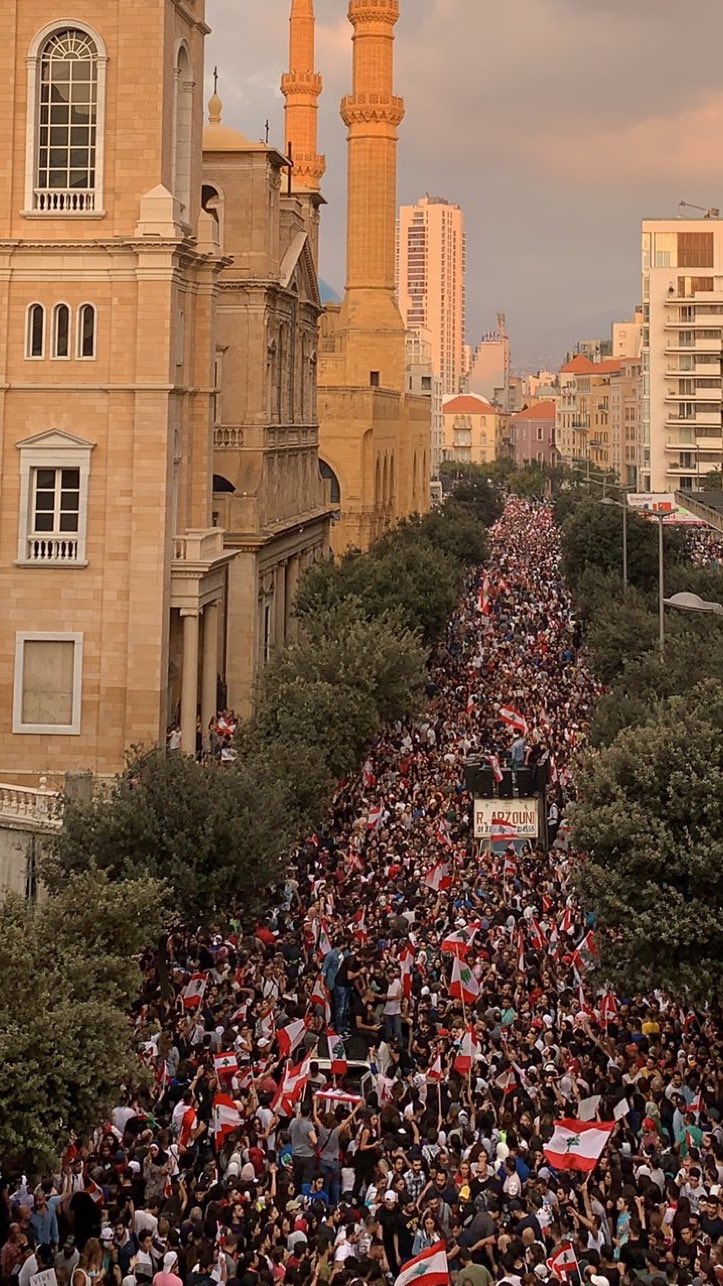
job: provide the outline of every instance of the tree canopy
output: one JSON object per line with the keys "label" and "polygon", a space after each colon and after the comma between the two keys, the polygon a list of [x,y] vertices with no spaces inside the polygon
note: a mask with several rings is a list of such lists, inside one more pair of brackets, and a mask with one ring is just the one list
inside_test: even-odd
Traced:
{"label": "tree canopy", "polygon": [[67,873],[97,867],[116,880],[129,880],[148,874],[172,886],[176,914],[192,922],[205,920],[217,910],[261,894],[264,886],[277,874],[294,833],[288,808],[289,798],[280,779],[269,775],[264,760],[246,759],[222,770],[215,764],[199,765],[190,757],[157,749],[134,754],[109,789],[89,802],[65,801],[64,822],[45,864],[44,877],[51,889],[59,889]]}
{"label": "tree canopy", "polygon": [[685,696],[658,702],[645,726],[622,730],[608,747],[588,755],[578,779],[578,800],[573,813],[573,841],[589,857],[578,867],[578,891],[584,903],[595,909],[599,921],[600,972],[621,990],[638,994],[657,986],[697,1004],[721,998],[723,981],[723,682],[707,681]]}
{"label": "tree canopy", "polygon": [[68,1129],[82,1134],[95,1128],[118,1100],[121,1084],[140,1080],[142,1071],[132,1046],[128,1010],[138,991],[141,973],[134,958],[159,936],[169,900],[164,886],[144,875],[115,886],[104,872],[91,869],[69,877],[60,891],[36,906],[14,894],[0,902],[0,1098],[0,1157],[31,1170],[50,1169],[68,1141]]}
{"label": "tree canopy", "polygon": [[[592,497],[579,502],[564,521],[562,528],[563,565],[566,578],[574,591],[587,568],[621,576],[623,543],[622,514],[616,506],[607,507]],[[657,523],[630,510],[627,517],[628,577],[630,585],[645,591],[657,585],[659,564]],[[664,553],[666,565],[672,567],[684,557],[684,535],[673,526],[664,529]]]}

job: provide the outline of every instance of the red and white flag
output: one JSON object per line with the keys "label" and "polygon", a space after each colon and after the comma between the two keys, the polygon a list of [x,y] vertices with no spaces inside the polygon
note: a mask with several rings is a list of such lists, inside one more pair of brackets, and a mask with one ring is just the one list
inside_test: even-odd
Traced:
{"label": "red and white flag", "polygon": [[290,1057],[303,1039],[307,1029],[306,1021],[302,1019],[294,1021],[285,1027],[277,1031],[276,1036],[280,1053],[285,1058]]}
{"label": "red and white flag", "polygon": [[367,819],[367,829],[372,830],[378,830],[382,827],[385,810],[384,805],[375,805],[368,810]]}
{"label": "red and white flag", "polygon": [[578,1261],[573,1247],[570,1242],[563,1242],[546,1262],[551,1273],[558,1278],[564,1278],[579,1271]]}
{"label": "red and white flag", "polygon": [[238,1069],[238,1063],[236,1054],[232,1051],[227,1052],[223,1052],[214,1055],[214,1068],[217,1076],[232,1076]]}
{"label": "red and white flag", "polygon": [[537,920],[533,917],[529,923],[528,934],[529,940],[533,948],[538,951],[543,951],[546,944],[543,932]]}
{"label": "red and white flag", "polygon": [[480,988],[477,980],[468,965],[455,955],[453,962],[452,972],[449,987],[449,995],[465,1004],[473,1004],[479,995]]}
{"label": "red and white flag", "polygon": [[490,754],[488,758],[492,771],[495,782],[499,784],[503,779],[503,775],[499,758],[496,754]]}
{"label": "red and white flag", "polygon": [[572,954],[571,961],[572,966],[578,974],[589,966],[588,956],[593,956],[597,954],[597,950],[593,931],[589,931]]}
{"label": "red and white flag", "polygon": [[568,935],[574,931],[575,925],[575,917],[572,907],[566,906],[559,921],[559,933]]}
{"label": "red and white flag", "polygon": [[446,935],[440,945],[440,951],[455,955],[460,958],[465,958],[475,938],[479,925],[475,923],[456,930]]}
{"label": "red and white flag", "polygon": [[448,890],[452,884],[452,878],[448,864],[445,862],[439,862],[427,872],[424,878],[424,884],[436,892],[442,892]]}
{"label": "red and white flag", "polygon": [[197,1113],[194,1107],[190,1106],[183,1112],[178,1138],[178,1142],[179,1148],[184,1149],[188,1148],[191,1142],[197,1119]]}
{"label": "red and white flag", "polygon": [[426,1074],[426,1080],[435,1083],[441,1083],[444,1079],[444,1073],[441,1055],[438,1053],[434,1061],[428,1068]]}
{"label": "red and white flag", "polygon": [[345,1076],[348,1071],[348,1065],[344,1043],[343,1039],[334,1032],[331,1028],[327,1028],[327,1034],[328,1055],[331,1066],[330,1069],[333,1076]]}
{"label": "red and white flag", "polygon": [[369,938],[369,934],[366,925],[366,904],[355,912],[352,923],[349,926],[350,931],[357,942],[361,945],[366,944]]}
{"label": "red and white flag", "polygon": [[287,1117],[292,1117],[294,1104],[303,1097],[308,1081],[312,1059],[309,1054],[301,1063],[289,1068],[287,1064],[281,1083],[271,1106],[273,1111]]}
{"label": "red and white flag", "polygon": [[415,950],[411,943],[407,942],[401,950],[398,958],[400,969],[402,985],[402,993],[405,998],[410,998],[412,993],[413,971],[415,956]]}
{"label": "red and white flag", "polygon": [[528,726],[524,717],[517,711],[509,707],[501,706],[498,712],[499,719],[514,730],[524,736],[528,730]]}
{"label": "red and white flag", "polygon": [[371,759],[367,758],[362,769],[362,782],[364,789],[369,789],[375,784],[376,780]]}
{"label": "red and white flag", "polygon": [[618,1016],[618,1006],[616,998],[610,990],[606,990],[600,999],[598,1009],[600,1020],[606,1028],[609,1021],[614,1021]]}
{"label": "red and white flag", "polygon": [[226,1136],[241,1125],[241,1115],[232,1097],[225,1093],[218,1093],[213,1097],[212,1108],[212,1129],[217,1150],[223,1146]]}
{"label": "red and white flag", "polygon": [[180,995],[185,1009],[192,1009],[200,1005],[204,995],[207,983],[207,975],[204,973],[196,973],[190,976],[188,983]]}
{"label": "red and white flag", "polygon": [[479,610],[482,614],[488,616],[491,612],[490,582],[489,577],[485,575],[479,594],[478,602]]}
{"label": "red and white flag", "polygon": [[319,1008],[323,1013],[325,1020],[328,1024],[331,1016],[331,1010],[329,992],[324,979],[323,974],[319,974],[314,984],[309,1000],[309,1008]]}
{"label": "red and white flag", "polygon": [[449,827],[446,821],[442,821],[439,825],[436,834],[436,838],[438,842],[448,849],[452,849],[452,842],[449,831]]}
{"label": "red and white flag", "polygon": [[516,1088],[517,1082],[516,1072],[512,1067],[504,1071],[495,1081],[495,1085],[502,1091],[503,1095],[509,1094]]}
{"label": "red and white flag", "polygon": [[314,1097],[328,1103],[344,1104],[352,1106],[362,1102],[362,1097],[363,1096],[338,1089],[330,1089],[316,1091]]}
{"label": "red and white flag", "polygon": [[481,1047],[473,1027],[468,1025],[454,1059],[454,1069],[462,1075],[467,1075],[471,1070],[475,1061],[481,1057]]}
{"label": "red and white flag", "polygon": [[320,920],[319,922],[317,936],[317,950],[322,960],[332,949],[332,944],[327,931],[324,921]]}
{"label": "red and white flag", "polygon": [[507,840],[516,840],[518,836],[517,828],[513,825],[509,823],[503,818],[495,815],[491,820],[491,835],[490,837],[493,842],[499,842]]}
{"label": "red and white flag", "polygon": [[554,1133],[548,1144],[543,1146],[543,1151],[550,1165],[559,1170],[573,1170],[589,1172],[594,1169],[604,1149],[615,1126],[616,1122],[589,1122],[568,1118],[554,1122]]}
{"label": "red and white flag", "polygon": [[439,1241],[412,1259],[403,1264],[395,1282],[395,1286],[449,1286],[450,1277],[444,1241]]}

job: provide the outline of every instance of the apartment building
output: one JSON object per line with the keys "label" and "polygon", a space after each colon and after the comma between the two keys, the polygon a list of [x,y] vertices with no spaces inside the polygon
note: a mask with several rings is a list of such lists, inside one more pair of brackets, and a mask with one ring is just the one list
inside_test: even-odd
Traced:
{"label": "apartment building", "polygon": [[458,394],[465,371],[465,280],[466,258],[464,215],[460,207],[444,198],[426,195],[415,206],[402,206],[399,213],[397,248],[397,285],[400,310],[408,329],[424,329],[430,337],[433,373],[441,380],[444,394]]}

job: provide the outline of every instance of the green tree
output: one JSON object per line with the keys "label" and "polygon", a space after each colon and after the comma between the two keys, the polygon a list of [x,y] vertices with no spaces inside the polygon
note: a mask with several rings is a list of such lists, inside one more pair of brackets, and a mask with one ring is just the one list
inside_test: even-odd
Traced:
{"label": "green tree", "polygon": [[273,745],[302,745],[318,752],[331,779],[342,777],[357,767],[363,751],[384,724],[414,711],[422,697],[427,653],[398,610],[369,618],[358,600],[349,597],[332,608],[306,617],[303,639],[273,655],[262,676],[255,713],[246,735],[266,752]]}
{"label": "green tree", "polygon": [[468,567],[478,567],[486,561],[488,554],[488,544],[486,532],[469,506],[457,502],[453,494],[445,504],[432,510],[423,517],[417,515],[401,521],[396,527],[373,546],[370,553],[373,558],[402,545],[408,546],[426,542],[439,552],[454,559],[458,564]]}
{"label": "green tree", "polygon": [[247,907],[279,872],[294,833],[287,794],[281,781],[269,775],[266,764],[250,759],[221,770],[217,765],[200,765],[188,756],[160,749],[135,753],[107,791],[88,803],[68,800],[64,803],[64,823],[45,864],[44,876],[51,889],[58,889],[68,872],[88,870],[94,864],[115,880],[129,880],[147,874],[164,881],[173,889],[175,909],[184,920],[203,921],[242,899]]}
{"label": "green tree", "polygon": [[720,1002],[723,986],[723,683],[708,681],[687,695],[660,702],[645,727],[625,729],[608,748],[588,754],[578,781],[578,800],[573,813],[573,840],[589,857],[580,864],[577,879],[579,897],[599,917],[600,973],[624,992],[639,994],[657,986],[691,1003]]}
{"label": "green tree", "polygon": [[394,610],[407,628],[419,631],[425,642],[431,642],[440,635],[461,594],[465,569],[450,556],[442,553],[424,539],[413,541],[400,537],[367,554],[351,552],[335,565],[322,564],[310,569],[300,585],[295,611],[307,630],[321,611],[354,599],[369,620]]}
{"label": "green tree", "polygon": [[477,476],[472,475],[459,481],[455,486],[452,494],[455,502],[467,506],[483,526],[489,527],[500,517],[504,503],[502,494],[498,486],[493,482],[488,481],[486,474]]}
{"label": "green tree", "polygon": [[[575,590],[584,571],[589,568],[620,575],[622,566],[622,513],[617,507],[606,507],[593,498],[579,503],[562,525],[563,569],[569,584]],[[631,510],[627,518],[628,574],[630,584],[644,591],[658,584],[658,523],[645,518]],[[685,535],[673,526],[664,530],[665,565],[671,567],[685,558]]]}
{"label": "green tree", "polygon": [[140,1082],[144,1076],[131,1042],[128,1008],[137,994],[142,977],[135,957],[157,939],[167,912],[167,896],[164,886],[146,876],[115,886],[104,872],[90,870],[70,877],[58,893],[35,906],[15,895],[7,895],[0,904],[0,1097],[0,1154],[8,1164],[36,1171],[51,1168],[67,1142],[69,1129],[82,1135],[96,1126],[117,1102],[121,1086]]}

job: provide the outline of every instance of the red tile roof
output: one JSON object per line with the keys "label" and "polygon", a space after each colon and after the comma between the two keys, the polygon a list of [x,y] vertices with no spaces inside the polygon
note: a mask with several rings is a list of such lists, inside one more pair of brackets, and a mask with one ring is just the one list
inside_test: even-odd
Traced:
{"label": "red tile roof", "polygon": [[622,359],[608,359],[594,364],[592,373],[597,374],[606,374],[617,373],[621,370],[622,364]]}
{"label": "red tile roof", "polygon": [[578,354],[570,361],[561,367],[561,373],[569,373],[584,374],[589,373],[594,369],[594,365],[588,358],[581,354]]}
{"label": "red tile roof", "polygon": [[458,414],[475,415],[486,414],[494,411],[494,407],[484,398],[478,395],[468,394],[461,394],[443,405],[443,414]]}
{"label": "red tile roof", "polygon": [[556,417],[556,404],[554,400],[545,400],[531,406],[511,416],[511,420],[517,422],[522,420],[527,421],[554,421]]}

